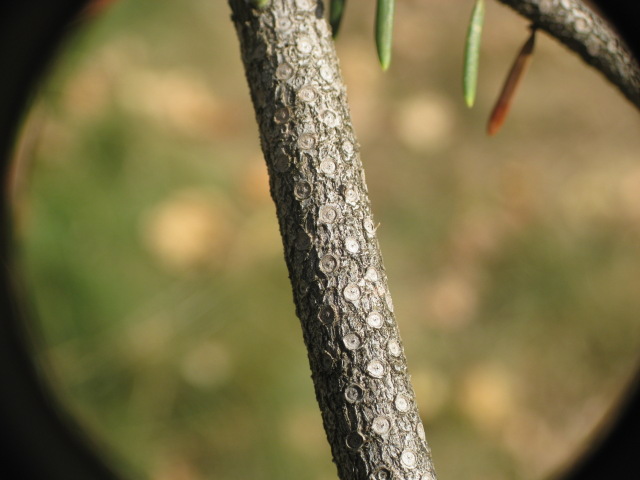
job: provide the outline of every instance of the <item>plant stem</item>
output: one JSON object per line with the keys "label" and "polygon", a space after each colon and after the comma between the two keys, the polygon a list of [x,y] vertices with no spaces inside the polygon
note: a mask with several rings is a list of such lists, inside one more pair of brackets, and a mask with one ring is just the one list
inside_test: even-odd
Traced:
{"label": "plant stem", "polygon": [[248,81],[260,131],[262,147],[268,167],[271,191],[276,207],[297,314],[301,323],[317,399],[339,476],[342,480],[408,478],[421,480],[436,479],[410,380],[377,238],[357,143],[353,129],[331,33],[314,0],[275,0],[263,11],[250,10],[244,0],[230,0]]}
{"label": "plant stem", "polygon": [[582,57],[585,62],[598,70],[625,95],[625,97],[640,110],[640,66],[620,37],[609,27],[603,19],[578,0],[498,0],[509,6],[528,19],[538,28],[545,31]]}

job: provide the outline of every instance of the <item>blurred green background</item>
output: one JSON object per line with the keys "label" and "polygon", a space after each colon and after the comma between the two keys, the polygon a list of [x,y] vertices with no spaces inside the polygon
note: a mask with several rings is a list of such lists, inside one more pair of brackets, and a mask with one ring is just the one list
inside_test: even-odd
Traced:
{"label": "blurred green background", "polygon": [[[100,443],[125,478],[159,480],[242,479],[336,479],[316,404],[300,329],[295,315],[253,114],[227,2],[211,0],[168,2],[122,0],[71,40],[40,92],[24,128],[13,185],[20,258],[33,300],[35,343],[55,391]],[[640,121],[637,112],[599,75],[546,35],[539,35],[536,54],[503,131],[492,139],[484,134],[486,119],[514,56],[527,37],[526,21],[496,2],[488,2],[476,108],[467,111],[461,93],[462,48],[472,1],[405,0],[397,5],[393,63],[387,74],[378,68],[373,39],[374,2],[349,2],[337,46],[348,92],[401,333],[439,478],[450,480],[541,479],[571,461],[614,402],[637,363],[640,338]]]}

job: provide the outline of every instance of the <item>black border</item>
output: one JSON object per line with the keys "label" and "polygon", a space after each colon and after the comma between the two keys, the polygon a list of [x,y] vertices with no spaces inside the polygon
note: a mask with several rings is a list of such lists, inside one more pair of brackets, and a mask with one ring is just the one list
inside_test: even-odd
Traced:
{"label": "black border", "polygon": [[[4,202],[0,207],[0,386],[0,478],[27,480],[113,480],[117,477],[63,409],[56,405],[29,356],[24,334],[25,320],[17,306],[19,293],[12,283],[10,267],[10,222],[8,206]],[[4,0],[0,5],[0,144],[0,177],[4,186],[10,156],[17,130],[39,80],[70,30],[69,26],[87,0]],[[631,385],[612,426],[603,426],[603,439],[596,441],[588,452],[563,478],[569,480],[609,479],[640,479],[640,374]],[[594,2],[619,30],[635,54],[640,59],[640,2],[636,0],[603,0]]]}

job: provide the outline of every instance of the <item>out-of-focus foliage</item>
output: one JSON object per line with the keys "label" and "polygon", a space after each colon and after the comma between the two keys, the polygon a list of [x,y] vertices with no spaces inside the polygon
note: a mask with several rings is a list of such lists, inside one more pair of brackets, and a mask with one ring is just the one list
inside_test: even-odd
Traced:
{"label": "out-of-focus foliage", "polygon": [[[292,303],[256,128],[226,2],[203,0],[160,2],[122,0],[71,44],[43,89],[25,128],[16,185],[19,250],[38,317],[42,359],[60,396],[106,447],[127,477],[157,480],[245,479],[335,479],[312,389],[302,338]],[[374,2],[350,2],[338,45],[391,287],[412,376],[438,472],[443,479],[539,479],[568,460],[610,406],[635,365],[640,337],[637,313],[640,309],[640,124],[637,114],[600,76],[546,37],[539,35],[535,61],[500,137],[488,139],[483,132],[487,114],[527,24],[494,2],[488,2],[476,109],[469,112],[459,94],[460,68],[469,10],[453,3],[410,0],[397,3],[393,67],[383,75],[371,43]]]}

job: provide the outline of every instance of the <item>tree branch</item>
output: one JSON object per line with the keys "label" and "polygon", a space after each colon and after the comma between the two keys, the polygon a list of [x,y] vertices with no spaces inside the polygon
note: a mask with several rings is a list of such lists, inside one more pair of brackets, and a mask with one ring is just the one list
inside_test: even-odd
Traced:
{"label": "tree branch", "polygon": [[385,480],[393,478],[433,480],[435,475],[409,376],[377,239],[361,163],[332,38],[317,0],[274,0],[263,10],[252,9],[246,0],[229,0],[241,47],[242,57],[259,126],[263,152],[268,166],[271,191],[276,207],[297,313],[301,323],[317,399],[340,478],[344,480]]}
{"label": "tree branch", "polygon": [[545,31],[582,57],[585,62],[598,70],[625,95],[627,99],[640,109],[640,66],[625,43],[607,24],[603,19],[579,0],[497,0],[507,5],[528,19],[540,29]]}

